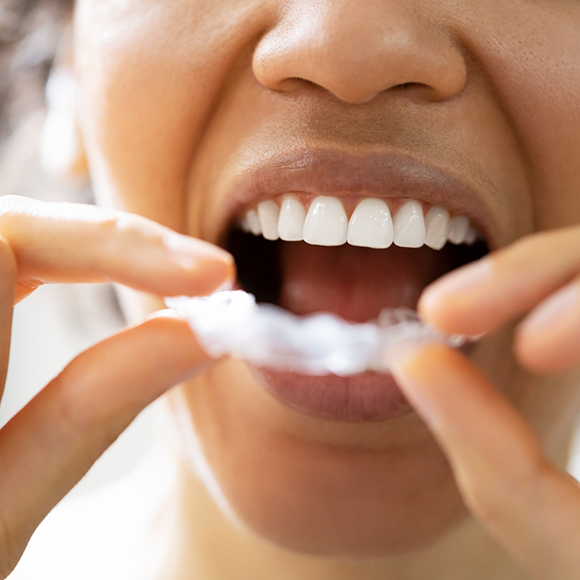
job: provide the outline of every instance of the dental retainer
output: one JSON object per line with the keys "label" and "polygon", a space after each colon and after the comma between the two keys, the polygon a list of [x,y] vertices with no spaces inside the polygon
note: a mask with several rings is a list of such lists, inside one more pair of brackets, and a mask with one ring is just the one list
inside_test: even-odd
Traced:
{"label": "dental retainer", "polygon": [[298,316],[273,305],[256,303],[254,296],[243,291],[221,291],[207,297],[180,297],[166,298],[165,303],[188,322],[205,351],[211,356],[217,358],[228,355],[245,360],[253,365],[311,375],[332,374],[346,376],[368,371],[389,372],[389,350],[399,343],[419,340],[438,341],[455,348],[462,346],[468,339],[463,336],[448,336],[421,321],[415,311],[405,308],[387,308],[382,310],[376,321],[364,323],[350,323],[333,314],[319,313],[306,316]]}

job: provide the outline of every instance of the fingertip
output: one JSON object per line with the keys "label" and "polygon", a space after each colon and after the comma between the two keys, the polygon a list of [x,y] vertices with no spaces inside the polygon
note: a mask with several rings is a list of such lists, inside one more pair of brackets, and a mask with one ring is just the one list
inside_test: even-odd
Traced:
{"label": "fingertip", "polygon": [[206,262],[220,262],[224,264],[233,264],[233,258],[231,254],[225,250],[215,245],[205,241],[185,235],[179,234],[171,231],[163,236],[163,242],[165,246],[175,258],[186,267],[194,266],[201,261]]}
{"label": "fingertip", "polygon": [[447,314],[448,310],[444,293],[439,292],[438,287],[438,280],[425,288],[418,301],[417,310],[422,320],[445,332],[449,332],[448,325]]}
{"label": "fingertip", "polygon": [[174,261],[182,268],[190,272],[193,277],[190,291],[192,295],[207,296],[223,286],[232,285],[236,275],[236,269],[233,256],[225,250],[207,242],[172,232],[164,237],[165,246],[169,249]]}
{"label": "fingertip", "polygon": [[233,287],[236,276],[236,270],[233,258],[230,254],[224,252],[225,256],[218,259],[204,260],[199,262],[195,269],[198,273],[195,295],[202,296],[209,295],[219,290],[230,289]]}
{"label": "fingertip", "polygon": [[189,323],[175,310],[170,308],[153,312],[140,326],[143,330],[144,335],[149,334],[151,338],[155,340],[158,346],[158,350],[165,350],[173,357],[180,360],[180,364],[202,365],[212,362],[216,362],[219,358],[208,354]]}
{"label": "fingertip", "polygon": [[412,345],[403,345],[399,351],[393,354],[392,363],[392,372],[396,379],[405,383],[405,390],[429,392],[427,391],[440,390],[451,391],[456,388],[460,388],[462,384],[480,380],[481,376],[472,363],[463,353],[440,342],[432,341],[423,341]]}
{"label": "fingertip", "polygon": [[225,250],[207,242],[172,232],[164,236],[164,244],[169,251],[175,263],[182,269],[186,270],[191,276],[189,294],[202,296],[210,294],[224,286],[232,285],[236,275],[235,263],[232,255]]}
{"label": "fingertip", "polygon": [[448,281],[447,279],[450,274],[436,281],[426,288],[420,297],[417,308],[421,319],[448,335],[459,334],[477,334],[484,331],[478,330],[473,330],[473,306],[469,295],[463,295],[460,290],[453,290],[454,280]]}
{"label": "fingertip", "polygon": [[420,340],[414,341],[403,341],[390,346],[386,352],[385,357],[388,362],[389,368],[395,373],[402,376],[407,376],[412,375],[420,369],[421,365],[420,363],[421,359],[429,348],[433,347],[436,343]]}
{"label": "fingertip", "polygon": [[434,376],[433,371],[441,362],[441,356],[445,357],[448,348],[437,342],[418,341],[414,342],[405,342],[392,347],[388,353],[391,372],[399,387],[413,407],[431,428],[435,428],[440,420],[436,402],[434,402],[432,389]]}
{"label": "fingertip", "polygon": [[173,344],[175,349],[184,345],[184,348],[190,349],[198,347],[197,341],[186,321],[173,309],[163,309],[150,314],[144,322],[138,326],[142,327],[144,332],[148,332],[158,340],[166,340],[169,344]]}
{"label": "fingertip", "polygon": [[447,334],[463,334],[471,336],[475,336],[490,330],[490,318],[484,311],[487,305],[488,286],[492,278],[492,268],[490,260],[484,258],[453,271],[441,277],[425,288],[418,302],[418,311],[422,319]]}

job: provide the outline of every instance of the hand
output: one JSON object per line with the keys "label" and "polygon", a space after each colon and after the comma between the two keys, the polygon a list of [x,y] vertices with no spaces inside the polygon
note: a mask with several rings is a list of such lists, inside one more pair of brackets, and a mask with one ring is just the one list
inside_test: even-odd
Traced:
{"label": "hand", "polygon": [[[82,477],[93,463],[130,423],[142,409],[172,386],[209,363],[186,324],[174,316],[155,316],[142,324],[121,332],[87,350],[75,359],[0,431],[0,578],[5,578],[19,560],[35,528],[56,504]],[[114,281],[160,295],[192,295],[209,293],[233,278],[233,262],[227,253],[206,243],[183,236],[141,217],[76,204],[48,204],[17,197],[0,197],[0,393],[3,388],[7,367],[13,303],[46,282],[99,282]]]}
{"label": "hand", "polygon": [[[439,344],[425,344],[404,347],[394,365],[393,373],[409,400],[430,428],[448,457],[464,500],[472,512],[512,555],[537,576],[546,580],[570,580],[580,578],[580,487],[572,477],[553,466],[545,456],[539,442],[525,421],[480,371],[463,355]],[[525,312],[529,312],[516,329],[514,349],[519,363],[529,370],[543,373],[558,371],[580,365],[580,227],[533,235],[446,276],[426,289],[419,306],[424,318],[449,333],[476,334],[495,329]]]}

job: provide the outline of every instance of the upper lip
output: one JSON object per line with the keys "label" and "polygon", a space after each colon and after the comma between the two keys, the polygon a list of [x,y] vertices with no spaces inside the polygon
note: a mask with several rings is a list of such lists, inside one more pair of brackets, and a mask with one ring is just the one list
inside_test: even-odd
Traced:
{"label": "upper lip", "polygon": [[481,194],[465,182],[442,169],[418,160],[409,155],[400,153],[378,153],[352,154],[337,150],[319,149],[309,149],[295,151],[259,162],[248,168],[239,176],[226,203],[223,226],[229,223],[245,208],[259,201],[292,192],[306,192],[314,196],[321,195],[343,196],[361,194],[383,198],[411,198],[431,204],[441,206],[459,215],[466,215],[484,236],[491,249],[498,247],[500,238],[492,211]]}

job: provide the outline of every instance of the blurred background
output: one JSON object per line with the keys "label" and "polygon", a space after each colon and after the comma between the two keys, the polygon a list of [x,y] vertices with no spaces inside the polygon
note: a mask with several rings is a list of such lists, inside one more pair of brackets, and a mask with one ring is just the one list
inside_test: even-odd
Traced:
{"label": "blurred background", "polygon": [[[5,392],[0,407],[0,425],[4,425],[9,418],[21,408],[71,360],[75,355],[120,327],[119,322],[110,311],[112,288],[93,286],[71,287],[52,285],[41,288],[17,307],[15,311],[9,370]],[[158,427],[158,409],[153,405],[144,411],[130,427],[102,457],[70,494],[75,495],[89,491],[128,474],[155,441],[155,432]]]}

